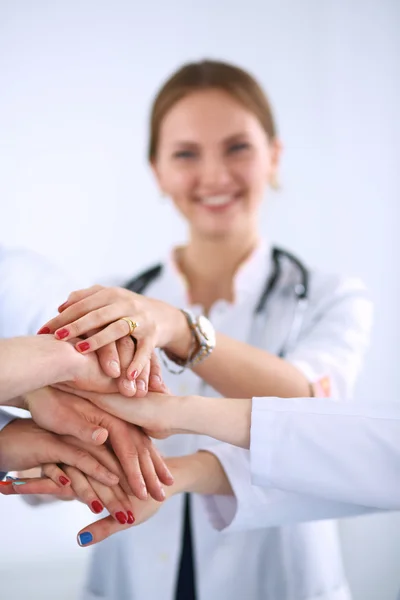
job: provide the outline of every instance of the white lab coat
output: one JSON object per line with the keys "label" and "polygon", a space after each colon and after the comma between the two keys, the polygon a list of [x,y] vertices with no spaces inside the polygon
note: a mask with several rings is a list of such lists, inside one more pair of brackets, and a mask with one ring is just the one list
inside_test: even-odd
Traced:
{"label": "white lab coat", "polygon": [[[225,444],[218,444],[203,436],[186,435],[173,437],[158,443],[164,455],[183,455],[212,444],[210,448],[219,458],[233,487],[235,498],[193,496],[192,501],[192,523],[198,592],[198,600],[348,600],[350,595],[343,570],[339,543],[335,523],[330,521],[304,523],[286,527],[263,528],[263,524],[249,529],[250,514],[265,503],[264,495],[256,498],[251,485],[243,485],[241,464],[246,462],[249,474],[248,452]],[[297,343],[286,358],[304,372],[310,381],[329,375],[334,395],[349,399],[368,344],[371,318],[371,305],[361,284],[357,281],[312,272],[310,283],[310,302]],[[83,599],[88,600],[98,598],[110,600],[173,600],[180,554],[183,517],[183,496],[177,496],[168,501],[152,519],[140,526],[115,535],[93,548],[89,577]],[[216,329],[239,340],[255,344],[255,339],[249,339],[253,313],[270,268],[270,255],[267,247],[261,247],[242,268],[235,279],[236,300],[233,306],[222,300],[214,305],[209,315]],[[288,282],[299,275],[292,265],[284,265],[282,278],[268,305],[268,318],[258,342],[261,347],[273,353],[278,353],[290,327],[294,304],[287,287]],[[180,307],[187,306],[186,287],[171,261],[167,261],[161,277],[148,287],[145,293]],[[189,370],[176,377],[165,372],[167,384],[177,394],[219,395]],[[200,313],[202,307],[190,307]]]}
{"label": "white lab coat", "polygon": [[[375,509],[386,510],[400,510],[400,407],[398,403],[388,403],[380,405],[357,402],[347,404],[329,400],[322,403],[320,399],[308,398],[295,399],[263,398],[254,398],[252,410],[250,465],[252,483],[270,489],[276,488],[289,493],[285,495],[290,501],[290,493],[306,496],[307,503],[293,511],[293,505],[285,516],[285,506],[281,505],[280,523],[293,522],[321,515],[338,517],[350,514],[368,512]],[[258,513],[255,523],[270,526],[274,519],[267,509]]]}

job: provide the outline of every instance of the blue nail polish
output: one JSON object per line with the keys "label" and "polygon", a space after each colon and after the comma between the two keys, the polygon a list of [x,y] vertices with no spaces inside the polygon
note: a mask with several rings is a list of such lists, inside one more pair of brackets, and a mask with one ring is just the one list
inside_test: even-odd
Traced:
{"label": "blue nail polish", "polygon": [[27,483],[26,481],[13,481],[13,485],[23,485]]}
{"label": "blue nail polish", "polygon": [[10,476],[6,476],[6,481],[16,481],[17,479],[17,478]]}
{"label": "blue nail polish", "polygon": [[91,533],[89,532],[84,532],[78,535],[78,542],[80,546],[84,546],[93,541],[93,537]]}

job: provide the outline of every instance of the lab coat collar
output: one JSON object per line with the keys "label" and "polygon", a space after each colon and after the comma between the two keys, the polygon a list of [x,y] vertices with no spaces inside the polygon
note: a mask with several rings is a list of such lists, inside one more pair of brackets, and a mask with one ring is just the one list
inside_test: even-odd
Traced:
{"label": "lab coat collar", "polygon": [[[271,252],[271,246],[264,240],[261,241],[253,252],[239,268],[235,276],[234,283],[234,305],[251,296],[259,297],[270,275],[272,269]],[[175,257],[175,247],[169,254],[165,263],[165,276],[167,281],[174,281],[176,286],[178,286],[178,296],[185,301],[185,306],[190,306],[190,300],[187,280],[178,268]]]}

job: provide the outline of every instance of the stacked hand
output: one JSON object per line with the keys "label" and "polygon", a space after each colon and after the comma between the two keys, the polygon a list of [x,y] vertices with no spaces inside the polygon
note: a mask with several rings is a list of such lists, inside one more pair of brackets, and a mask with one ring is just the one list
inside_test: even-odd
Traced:
{"label": "stacked hand", "polygon": [[[155,348],[173,349],[175,353],[186,357],[192,344],[192,336],[185,317],[178,309],[164,302],[143,296],[122,288],[106,288],[98,285],[90,288],[73,292],[64,304],[59,307],[59,315],[45,324],[38,333],[53,333],[57,339],[66,341],[86,335],[86,339],[76,342],[76,347],[79,352],[86,353],[97,351],[104,372],[112,377],[119,377],[122,372],[126,384],[131,381],[133,393],[141,391],[143,396],[149,388],[149,378],[153,390],[162,383],[156,378],[160,375],[153,371],[152,358]],[[122,365],[120,341],[130,335],[134,335],[135,349],[132,358]],[[128,350],[123,357],[130,355]],[[124,395],[124,390],[120,388],[120,392]]]}
{"label": "stacked hand", "polygon": [[[26,395],[24,405],[30,412],[33,420],[14,421],[4,429],[0,440],[6,450],[1,452],[4,457],[2,468],[9,470],[41,465],[43,478],[1,486],[3,493],[36,494],[52,494],[64,498],[77,498],[88,504],[93,512],[101,512],[104,506],[112,515],[101,521],[104,535],[115,527],[140,521],[140,516],[155,510],[166,497],[162,485],[171,486],[173,479],[164,461],[148,436],[164,437],[165,433],[156,425],[156,421],[131,424],[112,414],[113,410],[107,407],[107,399],[125,403],[146,403],[149,389],[153,400],[157,399],[158,407],[162,407],[166,389],[162,381],[161,370],[153,348],[168,345],[175,335],[184,339],[182,347],[190,346],[191,335],[184,316],[176,309],[158,301],[146,299],[125,290],[96,288],[73,293],[65,304],[60,307],[60,315],[44,326],[39,333],[56,333],[55,337],[69,342],[71,364],[70,375],[63,384],[41,389]],[[134,341],[128,334],[129,322],[121,317],[128,313],[138,324]],[[7,447],[10,455],[16,457],[10,438],[21,449],[20,459],[7,462]],[[35,448],[27,459],[26,447]],[[157,408],[149,404],[151,415]],[[88,334],[84,341],[75,338]],[[133,401],[125,397],[136,395]]]}

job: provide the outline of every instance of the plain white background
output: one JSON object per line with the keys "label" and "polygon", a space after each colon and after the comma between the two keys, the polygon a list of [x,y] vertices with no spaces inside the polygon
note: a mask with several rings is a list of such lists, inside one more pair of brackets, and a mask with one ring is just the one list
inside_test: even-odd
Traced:
{"label": "plain white background", "polygon": [[[206,57],[227,59],[253,71],[268,92],[274,106],[285,151],[281,172],[282,192],[267,197],[262,226],[266,236],[295,251],[310,264],[325,269],[361,276],[368,284],[375,304],[375,325],[371,349],[358,389],[358,397],[400,399],[400,371],[398,367],[399,307],[399,184],[400,144],[399,107],[400,5],[398,0],[350,0],[344,1],[248,0],[236,4],[227,0],[204,0],[193,5],[182,0],[136,2],[122,1],[17,1],[0,1],[0,243],[32,247],[86,282],[131,274],[160,257],[172,243],[184,238],[185,230],[166,199],[161,199],[145,161],[149,104],[160,83],[184,61]],[[0,597],[5,600],[41,599],[71,600],[80,586],[88,553],[75,544],[75,532],[92,518],[85,507],[70,503],[34,510],[13,499],[1,498]],[[396,587],[400,585],[400,518],[396,514],[352,520],[342,524],[345,558],[355,600],[394,600]]]}

